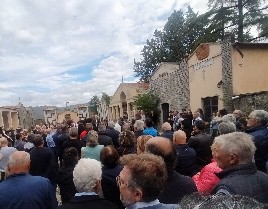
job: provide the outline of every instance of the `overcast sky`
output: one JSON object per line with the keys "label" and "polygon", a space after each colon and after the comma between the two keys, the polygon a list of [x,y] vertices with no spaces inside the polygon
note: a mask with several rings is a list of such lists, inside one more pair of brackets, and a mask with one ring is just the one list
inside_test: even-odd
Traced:
{"label": "overcast sky", "polygon": [[50,105],[65,106],[67,101],[71,105],[87,103],[94,94],[101,95],[102,91],[112,96],[124,76],[124,82],[133,82],[138,80],[133,74],[133,59],[140,60],[140,54],[146,39],[151,38],[155,29],[162,29],[168,18],[174,10],[186,9],[190,2],[195,12],[204,13],[207,7],[207,1],[201,0],[108,0],[1,0],[0,15],[0,106],[9,105],[16,105],[20,101],[26,106],[33,106]]}

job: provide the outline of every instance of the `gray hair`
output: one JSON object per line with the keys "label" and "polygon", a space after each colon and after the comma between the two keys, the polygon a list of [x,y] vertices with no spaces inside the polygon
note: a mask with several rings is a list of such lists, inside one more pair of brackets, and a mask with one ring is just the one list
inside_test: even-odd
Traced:
{"label": "gray hair", "polygon": [[236,131],[236,125],[232,122],[223,122],[219,124],[218,127],[218,128],[220,135],[225,134],[231,133]]}
{"label": "gray hair", "polygon": [[98,161],[94,159],[87,158],[83,158],[81,159],[80,159],[74,169],[73,174],[73,181],[77,191],[80,192],[95,192],[94,189],[94,188],[96,185],[97,181],[101,180],[102,171],[101,168],[101,163]]}
{"label": "gray hair", "polygon": [[136,120],[136,123],[135,121],[134,127],[138,130],[143,130],[144,128],[144,121],[140,120]]}
{"label": "gray hair", "polygon": [[69,131],[70,138],[71,137],[77,137],[78,135],[78,129],[75,127],[71,127]]}
{"label": "gray hair", "polygon": [[221,135],[215,138],[212,147],[216,145],[219,146],[219,149],[228,154],[235,154],[238,156],[239,160],[239,164],[244,164],[252,162],[253,160],[256,149],[251,136],[245,133],[241,132],[236,132],[232,133]]}
{"label": "gray hair", "polygon": [[108,123],[108,127],[113,128],[115,127],[115,123],[113,121],[109,121]]}
{"label": "gray hair", "polygon": [[14,168],[12,167],[24,166],[30,164],[30,155],[29,153],[24,151],[19,151],[24,154],[22,155],[24,156],[18,157],[12,154],[10,155],[8,163],[9,167]]}
{"label": "gray hair", "polygon": [[268,122],[268,112],[264,110],[255,110],[250,113],[251,118],[255,119],[260,123],[263,125],[266,125]]}
{"label": "gray hair", "polygon": [[223,116],[222,115],[221,122],[231,122],[236,123],[236,116],[235,118],[234,114],[228,114]]}
{"label": "gray hair", "polygon": [[166,122],[164,124],[163,122],[162,129],[164,131],[171,130],[171,126],[170,123]]}

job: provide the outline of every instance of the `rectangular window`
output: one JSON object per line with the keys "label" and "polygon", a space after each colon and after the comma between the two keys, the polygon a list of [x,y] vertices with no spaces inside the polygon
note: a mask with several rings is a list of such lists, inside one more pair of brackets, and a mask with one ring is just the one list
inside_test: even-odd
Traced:
{"label": "rectangular window", "polygon": [[213,96],[215,97],[210,97],[202,98],[202,101],[204,113],[204,120],[207,121],[211,121],[212,117],[212,113],[217,112],[218,110],[218,96]]}

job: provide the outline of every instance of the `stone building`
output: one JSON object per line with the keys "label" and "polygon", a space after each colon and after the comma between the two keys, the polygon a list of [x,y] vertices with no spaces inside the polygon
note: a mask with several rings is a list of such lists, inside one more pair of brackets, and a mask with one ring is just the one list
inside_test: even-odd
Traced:
{"label": "stone building", "polygon": [[29,129],[34,126],[33,113],[31,107],[24,107],[22,103],[20,102],[15,106],[6,106],[0,107],[0,127],[2,127],[6,130],[13,128],[14,129],[20,128],[25,129]]}
{"label": "stone building", "polygon": [[184,62],[178,63],[162,62],[151,76],[150,85],[149,90],[159,97],[160,101],[160,106],[159,108],[161,112],[161,117],[160,122],[162,123],[168,120],[170,110],[171,111],[184,109],[188,109],[190,106],[189,90],[188,73],[187,65],[186,60]]}
{"label": "stone building", "polygon": [[268,43],[238,43],[232,44],[228,38],[221,43],[209,43],[201,44],[188,58],[189,81],[190,95],[190,105],[192,110],[196,110],[198,108],[202,108],[204,111],[205,117],[208,121],[213,113],[220,109],[225,108],[231,112],[233,108],[233,97],[237,95],[267,91],[268,87],[267,77],[268,73],[267,69],[268,63]]}
{"label": "stone building", "polygon": [[130,119],[134,117],[137,112],[137,108],[136,107],[133,103],[134,103],[134,97],[142,93],[149,88],[149,84],[145,83],[121,83],[112,97],[109,107],[109,118],[110,120],[117,119],[120,117],[127,118],[125,119]]}

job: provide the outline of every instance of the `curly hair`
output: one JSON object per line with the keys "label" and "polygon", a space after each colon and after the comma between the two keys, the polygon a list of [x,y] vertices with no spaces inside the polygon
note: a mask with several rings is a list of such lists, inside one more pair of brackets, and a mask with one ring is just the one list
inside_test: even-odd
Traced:
{"label": "curly hair", "polygon": [[119,137],[119,139],[121,146],[130,147],[134,146],[135,145],[134,140],[134,134],[130,131],[125,131],[121,132],[121,133]]}

